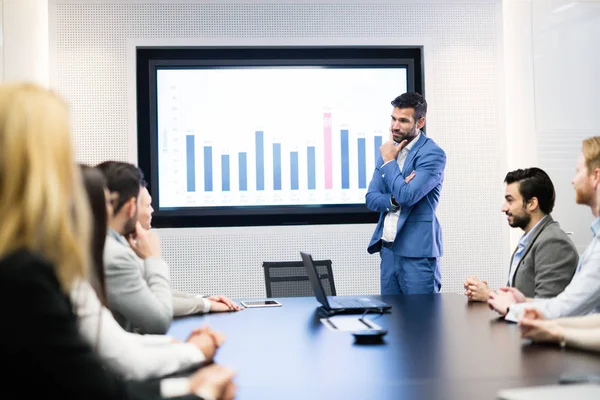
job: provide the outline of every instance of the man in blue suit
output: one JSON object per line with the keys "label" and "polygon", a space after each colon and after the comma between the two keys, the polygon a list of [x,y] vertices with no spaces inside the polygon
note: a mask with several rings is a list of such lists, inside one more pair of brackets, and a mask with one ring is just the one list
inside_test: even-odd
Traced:
{"label": "man in blue suit", "polygon": [[437,293],[441,287],[441,276],[439,266],[439,258],[442,254],[442,234],[436,211],[440,196],[446,162],[445,152],[421,131],[425,123],[427,104],[421,94],[409,92],[399,96],[391,102],[393,107],[389,140],[381,146],[375,170],[366,195],[366,206],[371,210],[381,213],[377,226],[368,247],[368,253],[380,252],[381,260],[380,277],[382,294],[404,294]]}

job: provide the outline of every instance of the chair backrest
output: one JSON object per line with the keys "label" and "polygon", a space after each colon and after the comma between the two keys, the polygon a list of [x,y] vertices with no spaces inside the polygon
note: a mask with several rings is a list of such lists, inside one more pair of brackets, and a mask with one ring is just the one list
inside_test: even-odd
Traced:
{"label": "chair backrest", "polygon": [[[268,298],[287,297],[298,297],[315,296],[304,265],[302,261],[265,262],[263,264],[265,276],[266,293]],[[325,291],[328,296],[335,296],[336,292],[333,277],[331,260],[315,260],[314,262],[321,282]]]}

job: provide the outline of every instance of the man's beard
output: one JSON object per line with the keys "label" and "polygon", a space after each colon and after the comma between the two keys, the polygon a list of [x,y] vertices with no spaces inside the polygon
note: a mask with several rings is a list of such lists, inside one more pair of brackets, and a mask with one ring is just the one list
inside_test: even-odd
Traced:
{"label": "man's beard", "polygon": [[393,139],[395,143],[400,143],[404,140],[410,141],[412,139],[417,136],[418,132],[416,125],[415,126],[410,132],[404,133],[400,132],[402,136],[401,137],[397,139],[397,136],[392,131],[393,135]]}
{"label": "man's beard", "polygon": [[591,204],[592,196],[592,194],[581,189],[575,189],[575,199],[577,204],[581,204],[586,205]]}
{"label": "man's beard", "polygon": [[514,228],[519,228],[523,229],[529,224],[531,220],[531,216],[525,213],[524,215],[520,216],[513,214],[512,215],[512,223],[510,223],[510,226]]}

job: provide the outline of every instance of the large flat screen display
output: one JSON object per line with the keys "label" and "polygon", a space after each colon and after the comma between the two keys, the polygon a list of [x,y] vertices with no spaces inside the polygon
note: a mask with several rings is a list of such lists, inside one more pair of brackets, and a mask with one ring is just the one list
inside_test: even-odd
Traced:
{"label": "large flat screen display", "polygon": [[143,94],[138,117],[138,153],[140,164],[149,181],[155,212],[154,222],[167,226],[211,226],[301,223],[342,223],[371,222],[377,216],[364,208],[365,196],[381,144],[388,139],[392,99],[409,90],[417,90],[415,71],[420,69],[420,52],[410,51],[409,57],[385,47],[376,52],[365,49],[284,49],[209,49],[179,50],[170,57],[146,57],[147,90],[142,90],[138,81],[138,99]]}

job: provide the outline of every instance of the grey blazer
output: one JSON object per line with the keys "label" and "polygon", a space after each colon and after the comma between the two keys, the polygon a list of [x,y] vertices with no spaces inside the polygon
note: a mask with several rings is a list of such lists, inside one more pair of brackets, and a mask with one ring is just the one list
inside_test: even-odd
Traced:
{"label": "grey blazer", "polygon": [[167,264],[160,258],[151,257],[144,260],[139,259],[125,239],[116,232],[110,228],[106,241],[104,251],[104,263],[105,281],[107,296],[107,304],[116,319],[125,330],[148,334],[165,334],[169,327],[173,316],[173,303]]}
{"label": "grey blazer", "polygon": [[[575,246],[566,233],[561,229],[559,224],[549,214],[531,233],[531,237],[516,268],[511,286],[515,287],[528,297],[537,298],[552,298],[561,293],[570,282],[575,272],[578,262],[579,256]],[[514,252],[510,263],[514,257]]]}

